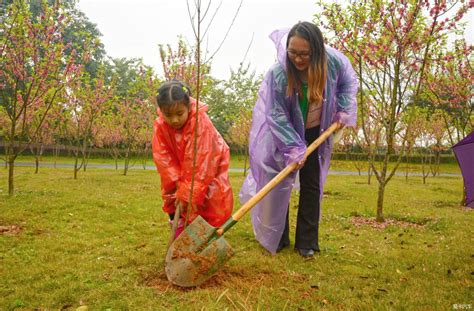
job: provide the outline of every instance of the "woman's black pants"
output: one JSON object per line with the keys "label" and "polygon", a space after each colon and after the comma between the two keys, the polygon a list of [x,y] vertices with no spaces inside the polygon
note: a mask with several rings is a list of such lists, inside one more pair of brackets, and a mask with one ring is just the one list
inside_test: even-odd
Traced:
{"label": "woman's black pants", "polygon": [[[312,249],[319,252],[318,236],[319,228],[320,206],[320,170],[318,158],[318,150],[315,150],[307,159],[304,166],[299,171],[300,192],[299,203],[297,218],[295,242],[295,248],[300,249]],[[308,146],[310,144],[319,137],[320,126],[306,129],[305,134],[305,139]],[[289,235],[289,211],[287,214],[285,228],[279,246],[280,249],[290,244]]]}

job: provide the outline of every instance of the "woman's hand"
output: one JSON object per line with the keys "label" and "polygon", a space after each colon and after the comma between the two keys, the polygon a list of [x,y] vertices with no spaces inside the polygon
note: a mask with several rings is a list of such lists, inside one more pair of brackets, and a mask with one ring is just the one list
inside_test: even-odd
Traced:
{"label": "woman's hand", "polygon": [[298,162],[296,162],[296,166],[294,167],[293,172],[300,170],[304,165],[305,163],[305,159],[302,160]]}
{"label": "woman's hand", "polygon": [[343,123],[339,122],[337,122],[337,128],[333,134],[333,139],[332,141],[333,145],[338,143],[342,137],[345,126]]}
{"label": "woman's hand", "polygon": [[339,121],[337,121],[337,127],[336,129],[337,131],[343,129],[345,126],[345,124]]}

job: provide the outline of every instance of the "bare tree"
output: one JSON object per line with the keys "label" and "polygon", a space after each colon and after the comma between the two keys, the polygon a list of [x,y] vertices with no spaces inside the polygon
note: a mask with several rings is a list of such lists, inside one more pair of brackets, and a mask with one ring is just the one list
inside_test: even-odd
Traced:
{"label": "bare tree", "polygon": [[[195,0],[193,9],[190,5],[189,1],[186,1],[189,18],[194,35],[196,50],[195,58],[196,68],[196,84],[195,88],[196,92],[196,111],[198,112],[202,78],[201,73],[201,66],[206,64],[211,61],[223,45],[234,23],[242,4],[243,0],[241,0],[238,8],[226,31],[224,36],[220,41],[215,50],[210,53],[208,57],[202,57],[202,46],[205,41],[210,39],[207,36],[215,18],[221,7],[222,1],[215,7],[212,6],[213,1],[209,0],[204,8],[202,0]],[[192,202],[192,197],[194,186],[195,172],[196,174],[197,135],[199,123],[198,113],[196,113],[196,123],[193,144],[193,164],[190,195],[188,202]],[[191,207],[188,207],[185,224],[186,225],[191,211]],[[210,14],[212,10],[214,13]]]}

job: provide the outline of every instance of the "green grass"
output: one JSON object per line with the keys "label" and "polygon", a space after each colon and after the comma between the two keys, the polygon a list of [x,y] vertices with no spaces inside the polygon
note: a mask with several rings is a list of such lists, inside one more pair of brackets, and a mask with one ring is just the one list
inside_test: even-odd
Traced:
{"label": "green grass", "polygon": [[[166,215],[161,210],[159,178],[154,171],[132,170],[126,177],[114,170],[91,169],[80,173],[78,181],[73,179],[72,169],[41,169],[36,175],[33,168],[16,168],[16,196],[7,196],[6,169],[0,170],[0,226],[17,228],[0,236],[0,310],[66,309],[74,310],[81,305],[87,305],[90,310],[225,310],[311,310],[318,309],[339,310],[451,310],[455,304],[474,305],[474,275],[473,212],[458,206],[461,197],[462,179],[458,177],[443,177],[429,178],[424,186],[420,177],[410,177],[407,183],[403,177],[396,177],[388,184],[385,200],[385,215],[403,225],[390,225],[382,229],[354,223],[354,216],[374,217],[378,184],[367,185],[365,176],[329,176],[326,186],[320,235],[321,253],[313,260],[305,261],[289,247],[274,257],[262,249],[254,239],[248,215],[225,235],[236,254],[218,274],[200,287],[186,290],[169,285],[164,274],[164,258],[169,231]],[[236,201],[243,176],[234,173],[231,177]],[[296,194],[292,199],[290,219],[293,236],[296,214]]]}

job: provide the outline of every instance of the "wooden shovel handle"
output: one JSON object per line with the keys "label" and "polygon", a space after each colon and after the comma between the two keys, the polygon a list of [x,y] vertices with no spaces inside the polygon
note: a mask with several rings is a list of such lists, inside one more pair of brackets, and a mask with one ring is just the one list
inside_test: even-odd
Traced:
{"label": "wooden shovel handle", "polygon": [[[236,212],[231,216],[236,223],[239,220],[274,188],[292,172],[297,164],[298,163],[293,163],[289,165],[278,174],[269,182],[257,193],[250,199]],[[329,128],[322,133],[320,135],[315,141],[308,146],[304,156],[304,160],[336,130],[342,126],[338,123],[333,123]]]}
{"label": "wooden shovel handle", "polygon": [[169,240],[167,249],[169,249],[171,245],[175,239],[177,229],[180,217],[181,217],[181,213],[182,207],[181,202],[178,202],[175,206],[175,210],[174,219],[173,217],[171,232]]}

